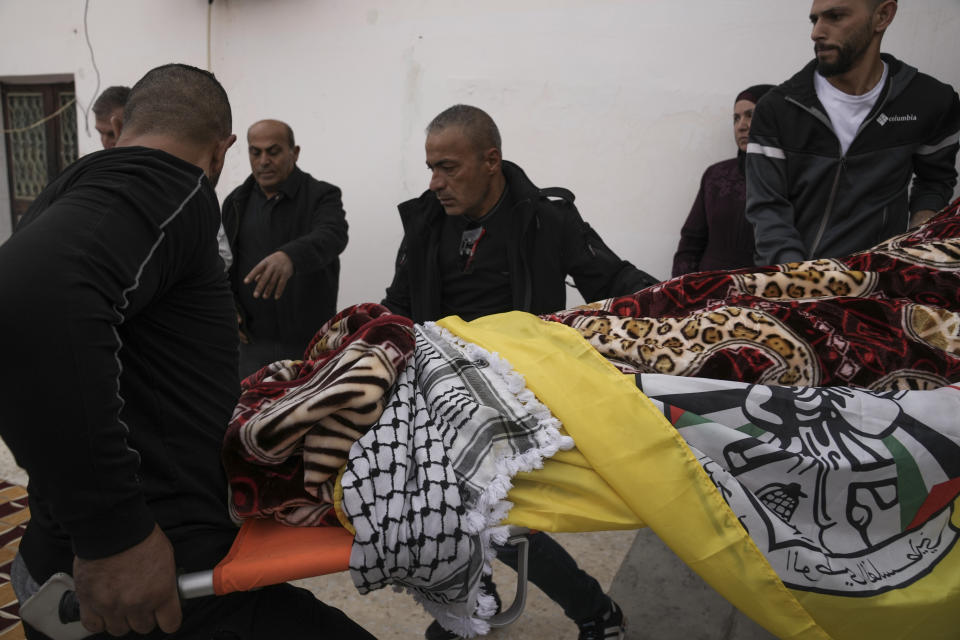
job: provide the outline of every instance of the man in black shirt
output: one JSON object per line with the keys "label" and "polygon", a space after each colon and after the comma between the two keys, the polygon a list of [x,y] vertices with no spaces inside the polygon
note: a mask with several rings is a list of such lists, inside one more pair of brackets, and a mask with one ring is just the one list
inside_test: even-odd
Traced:
{"label": "man in black shirt", "polygon": [[[83,625],[99,637],[146,634],[155,639],[174,632],[182,639],[296,637],[371,637],[339,612],[316,601],[308,592],[284,585],[248,593],[178,602],[176,572],[210,569],[226,554],[237,531],[226,511],[227,484],[220,460],[220,445],[238,393],[235,310],[215,240],[220,216],[213,188],[233,141],[230,105],[224,90],[210,73],[181,64],[152,69],[133,87],[124,111],[124,127],[115,149],[86,155],[44,189],[0,253],[0,435],[29,475],[30,520],[10,575],[19,600],[27,598],[56,571],[73,574]],[[29,640],[45,638],[25,624]]]}
{"label": "man in black shirt", "polygon": [[[456,104],[436,117],[427,128],[426,162],[431,174],[429,189],[418,198],[399,205],[405,233],[397,258],[395,275],[382,304],[420,323],[455,314],[467,320],[512,309],[545,314],[565,307],[565,279],[569,274],[587,301],[631,293],[658,281],[614,254],[573,207],[573,194],[564,189],[537,189],[518,165],[502,160],[499,131],[490,116],[476,107]],[[544,533],[530,535],[530,579],[563,608],[566,615],[579,625],[581,640],[622,638],[625,625],[619,608],[561,546]],[[434,621],[425,633],[428,640],[457,637]],[[498,557],[515,569],[515,550],[498,548]]]}
{"label": "man in black shirt", "polygon": [[245,377],[274,361],[290,358],[300,358],[317,330],[336,312],[339,274],[339,255],[346,247],[348,236],[340,189],[332,185],[315,179],[295,166],[301,149],[295,144],[293,130],[284,122],[264,119],[248,129],[248,151],[252,172],[248,179],[225,199],[223,207],[223,225],[235,260],[229,271],[240,323],[240,376]]}
{"label": "man in black shirt", "polygon": [[[499,200],[491,210],[476,220],[465,216],[451,216],[445,219],[441,232],[438,261],[442,292],[440,317],[457,314],[470,319],[510,309],[512,304],[510,274],[505,265],[508,253],[510,229],[509,212],[515,202],[505,187]],[[508,213],[498,215],[502,210]]]}
{"label": "man in black shirt", "polygon": [[489,116],[477,108],[459,104],[438,115],[428,128],[426,147],[427,165],[431,172],[430,188],[419,197],[398,206],[405,233],[397,257],[395,274],[383,303],[392,310],[421,323],[455,313],[468,320],[487,314],[518,310],[539,314],[564,309],[566,302],[565,279],[569,275],[586,300],[592,301],[631,293],[656,283],[656,279],[616,256],[582,218],[573,203],[574,194],[563,188],[538,189],[518,166],[501,158],[499,133]]}

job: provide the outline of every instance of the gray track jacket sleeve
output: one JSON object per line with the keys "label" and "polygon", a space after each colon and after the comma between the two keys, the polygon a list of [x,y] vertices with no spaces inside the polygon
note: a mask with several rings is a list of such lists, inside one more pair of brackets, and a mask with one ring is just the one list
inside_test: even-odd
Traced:
{"label": "gray track jacket sleeve", "polygon": [[762,109],[763,103],[762,99],[755,110],[746,157],[746,216],[754,228],[756,247],[755,261],[759,265],[805,260],[806,249],[795,224],[795,209],[788,197],[787,168],[786,154],[782,148],[777,132],[777,123],[772,109]]}

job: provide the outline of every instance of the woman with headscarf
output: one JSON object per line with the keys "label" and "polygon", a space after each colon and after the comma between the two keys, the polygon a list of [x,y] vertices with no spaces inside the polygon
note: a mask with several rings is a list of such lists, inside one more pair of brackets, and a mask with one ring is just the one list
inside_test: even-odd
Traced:
{"label": "woman with headscarf", "polygon": [[712,165],[704,172],[698,194],[688,217],[681,230],[681,238],[674,259],[672,273],[673,277],[692,272],[746,267],[754,265],[754,238],[752,225],[745,218],[745,192],[744,161],[751,121],[756,103],[773,85],[754,85],[737,95],[734,106],[733,125],[738,152],[736,157]]}

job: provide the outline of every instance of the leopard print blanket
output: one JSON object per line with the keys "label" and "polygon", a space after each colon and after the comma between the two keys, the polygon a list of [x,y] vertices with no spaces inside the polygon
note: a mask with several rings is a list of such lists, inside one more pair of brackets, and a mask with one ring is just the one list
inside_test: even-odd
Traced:
{"label": "leopard print blanket", "polygon": [[543,316],[574,328],[600,352],[626,373],[657,373],[789,386],[853,386],[877,390],[933,389],[960,379],[960,203],[959,199],[928,223],[861,253],[841,259],[818,260],[760,268],[687,274],[621,298],[614,298]]}
{"label": "leopard print blanket", "polygon": [[338,523],[333,508],[333,493],[337,470],[345,464],[350,447],[379,419],[394,383],[415,349],[412,322],[375,303],[352,306],[338,313],[318,331],[301,361],[281,361],[268,365],[242,382],[243,391],[226,434],[222,454],[231,492],[230,508],[233,518],[271,517],[295,527]]}

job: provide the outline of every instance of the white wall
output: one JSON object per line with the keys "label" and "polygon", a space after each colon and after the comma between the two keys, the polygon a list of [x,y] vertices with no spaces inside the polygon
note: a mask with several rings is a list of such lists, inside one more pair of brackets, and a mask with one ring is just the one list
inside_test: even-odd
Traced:
{"label": "white wall", "polygon": [[[296,129],[302,169],[342,187],[352,238],[343,258],[340,305],[380,299],[392,273],[392,261],[402,232],[394,205],[425,190],[428,176],[423,163],[423,128],[438,111],[459,101],[486,108],[502,129],[505,157],[522,165],[537,185],[568,187],[576,193],[579,209],[616,251],[657,276],[668,276],[672,254],[704,167],[734,153],[730,122],[733,96],[751,83],[783,81],[812,57],[808,18],[809,3],[792,0],[488,0],[484,2],[352,0],[215,0],[212,13],[212,67],[230,94],[240,141],[230,153],[218,192],[223,196],[249,173],[242,136],[250,122],[267,116],[286,120]],[[90,0],[89,30],[105,85],[133,83],[148,68],[171,60],[206,66],[206,0]],[[82,34],[82,3],[75,0],[7,1],[0,2],[0,78],[31,73],[74,72],[83,107],[94,92],[93,75]],[[957,0],[906,1],[885,40],[885,50],[960,88],[960,4]],[[90,138],[80,129],[81,153],[98,148],[91,117]]]}
{"label": "white wall", "polygon": [[[74,81],[77,93],[78,145],[80,155],[101,149],[90,106],[98,94],[97,81],[84,33],[84,2],[76,0],[0,0],[0,82],[21,83]],[[180,61],[206,67],[206,28],[207,2],[198,0],[90,0],[87,24],[96,62],[101,74],[99,90],[115,84],[131,85],[148,69],[167,62]],[[0,242],[9,236],[10,218],[6,156],[0,152]]]}

